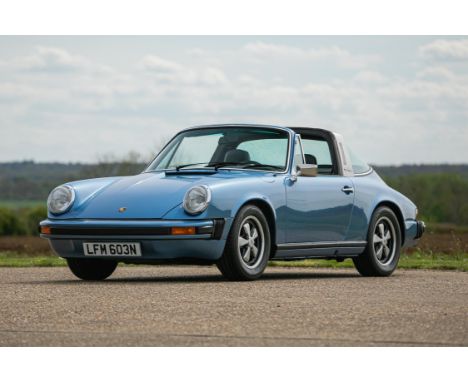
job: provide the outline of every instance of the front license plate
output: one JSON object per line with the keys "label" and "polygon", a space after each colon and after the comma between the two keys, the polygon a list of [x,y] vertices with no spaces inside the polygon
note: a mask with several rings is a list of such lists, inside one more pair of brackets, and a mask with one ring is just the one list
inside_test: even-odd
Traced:
{"label": "front license plate", "polygon": [[89,256],[141,256],[141,248],[140,243],[119,243],[83,243],[84,255]]}

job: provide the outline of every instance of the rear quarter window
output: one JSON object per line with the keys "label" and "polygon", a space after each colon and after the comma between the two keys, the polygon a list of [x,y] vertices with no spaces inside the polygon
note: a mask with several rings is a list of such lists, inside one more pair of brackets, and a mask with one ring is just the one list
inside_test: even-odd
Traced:
{"label": "rear quarter window", "polygon": [[354,174],[362,174],[368,172],[371,168],[368,164],[359,157],[348,147],[347,148],[347,149],[351,162]]}

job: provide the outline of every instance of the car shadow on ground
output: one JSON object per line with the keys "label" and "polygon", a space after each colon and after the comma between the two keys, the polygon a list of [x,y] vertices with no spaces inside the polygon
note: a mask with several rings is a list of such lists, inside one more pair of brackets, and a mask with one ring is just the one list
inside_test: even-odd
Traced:
{"label": "car shadow on ground", "polygon": [[[221,275],[185,275],[177,276],[160,276],[130,277],[121,277],[111,278],[105,281],[110,283],[133,282],[172,282],[193,283],[216,282],[228,283],[229,281]],[[259,279],[254,282],[259,282],[271,280],[288,280],[311,279],[345,278],[355,277],[359,277],[359,275],[338,273],[337,274],[323,273],[313,273],[300,272],[296,273],[266,273]]]}
{"label": "car shadow on ground", "polygon": [[[133,283],[214,283],[236,283],[229,281],[220,274],[205,274],[189,275],[185,274],[183,275],[174,275],[166,276],[162,275],[128,276],[120,277],[117,275],[106,280],[102,281],[85,281],[77,279],[57,280],[42,280],[25,282],[31,284],[110,284]],[[334,279],[343,278],[355,278],[360,277],[358,273],[344,272],[304,272],[298,271],[296,272],[278,272],[266,273],[259,279],[254,282],[259,283],[271,281],[292,280]],[[157,268],[154,272],[157,273]]]}

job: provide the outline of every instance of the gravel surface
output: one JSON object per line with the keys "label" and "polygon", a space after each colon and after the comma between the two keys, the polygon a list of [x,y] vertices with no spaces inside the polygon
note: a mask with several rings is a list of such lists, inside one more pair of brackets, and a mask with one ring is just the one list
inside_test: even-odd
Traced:
{"label": "gravel surface", "polygon": [[254,282],[225,282],[215,267],[167,266],[149,267],[120,267],[109,280],[102,282],[85,282],[75,279],[66,268],[0,268],[0,346],[322,346],[392,346],[468,346],[468,273],[443,271],[398,271],[390,278],[362,278],[353,270],[335,270],[292,268],[269,268],[262,279]]}

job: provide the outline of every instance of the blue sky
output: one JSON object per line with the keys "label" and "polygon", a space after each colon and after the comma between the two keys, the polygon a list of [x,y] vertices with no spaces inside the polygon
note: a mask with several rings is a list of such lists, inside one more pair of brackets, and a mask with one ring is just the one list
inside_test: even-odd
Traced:
{"label": "blue sky", "polygon": [[342,133],[353,149],[369,162],[379,164],[468,162],[468,37],[273,37],[13,37],[1,36],[0,44],[0,161],[31,159],[38,161],[74,161],[91,162],[106,154],[122,155],[132,150],[147,156],[180,129],[197,124],[224,122],[247,122],[322,127]]}

